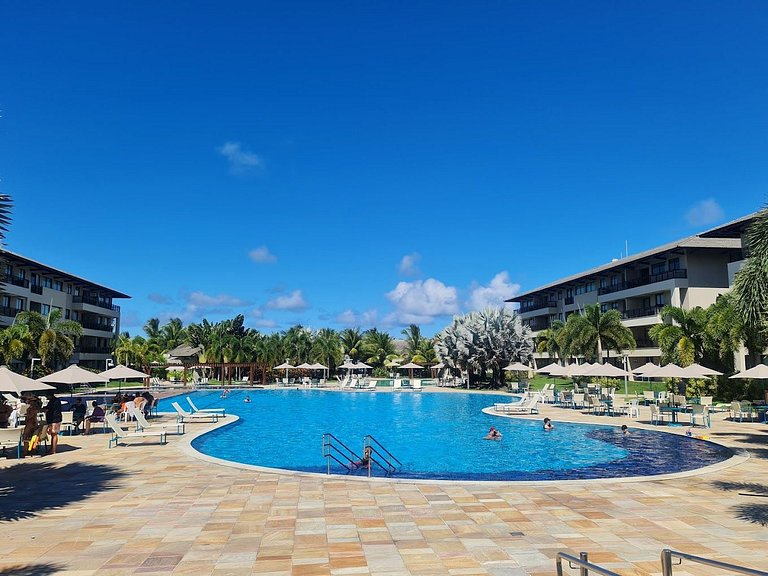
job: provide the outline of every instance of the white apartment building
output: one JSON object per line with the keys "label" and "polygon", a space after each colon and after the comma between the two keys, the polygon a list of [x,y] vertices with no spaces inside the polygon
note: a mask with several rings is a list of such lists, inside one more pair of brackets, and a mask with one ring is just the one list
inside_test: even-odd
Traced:
{"label": "white apartment building", "polygon": [[[734,275],[743,265],[745,257],[742,247],[742,235],[757,214],[753,214],[687,238],[617,260],[556,281],[519,295],[506,301],[518,303],[520,317],[536,334],[548,328],[556,320],[565,321],[567,317],[585,306],[598,303],[603,311],[614,309],[619,311],[626,326],[631,329],[637,343],[637,349],[625,352],[633,369],[649,361],[658,363],[661,353],[647,335],[653,325],[661,323],[660,311],[667,304],[688,309],[698,306],[707,307],[732,286]],[[735,367],[740,370],[744,365],[744,354],[740,353]],[[537,353],[536,357],[545,365],[548,361],[547,353]],[[604,351],[605,355],[616,355],[616,351]]]}
{"label": "white apartment building", "polygon": [[86,367],[105,369],[106,361],[111,357],[112,345],[120,330],[120,307],[113,303],[114,299],[131,298],[125,294],[14,253],[2,250],[0,256],[4,286],[0,292],[0,327],[11,325],[18,313],[25,310],[38,312],[46,316],[53,309],[63,310],[63,318],[79,322],[83,327],[83,335],[75,340],[75,352],[71,361]]}

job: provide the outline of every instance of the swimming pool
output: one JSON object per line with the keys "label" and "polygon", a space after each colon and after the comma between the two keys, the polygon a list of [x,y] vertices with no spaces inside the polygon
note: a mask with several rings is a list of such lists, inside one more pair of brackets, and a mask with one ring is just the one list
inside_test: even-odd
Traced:
{"label": "swimming pool", "polygon": [[[312,472],[326,472],[326,461],[322,455],[322,434],[330,432],[361,455],[364,435],[371,434],[403,463],[395,476],[401,478],[470,480],[540,480],[610,478],[662,474],[697,469],[726,459],[733,454],[725,447],[687,437],[637,429],[625,437],[616,426],[558,423],[552,432],[543,431],[540,421],[500,417],[486,414],[480,411],[496,402],[510,402],[510,396],[457,393],[342,393],[312,390],[258,390],[249,392],[251,403],[243,403],[246,391],[233,391],[227,399],[221,399],[218,391],[195,392],[193,399],[199,408],[222,406],[241,417],[237,423],[214,430],[195,439],[191,445],[204,454],[231,461],[267,467]],[[503,441],[497,442],[482,439],[492,425],[503,433]],[[160,411],[172,411],[169,398],[159,405]],[[334,463],[330,471],[342,474],[348,471]]]}

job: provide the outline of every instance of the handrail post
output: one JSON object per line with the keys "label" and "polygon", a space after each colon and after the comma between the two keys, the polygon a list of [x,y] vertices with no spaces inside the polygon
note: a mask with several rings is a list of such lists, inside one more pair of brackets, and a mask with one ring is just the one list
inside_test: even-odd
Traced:
{"label": "handrail post", "polygon": [[[583,563],[580,568],[580,576],[588,576],[588,568]],[[588,553],[586,552],[580,552],[580,558],[584,563],[588,563]]]}
{"label": "handrail post", "polygon": [[672,576],[672,555],[670,549],[665,549],[661,553],[662,576]]}

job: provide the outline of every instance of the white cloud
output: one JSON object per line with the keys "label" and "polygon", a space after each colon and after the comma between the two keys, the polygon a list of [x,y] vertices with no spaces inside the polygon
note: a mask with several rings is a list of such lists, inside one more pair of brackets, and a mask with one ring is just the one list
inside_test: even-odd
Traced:
{"label": "white cloud", "polygon": [[724,216],[723,210],[713,198],[711,198],[696,203],[686,212],[685,217],[688,224],[693,227],[706,226],[720,221]]}
{"label": "white cloud", "polygon": [[394,316],[398,322],[404,324],[417,323],[430,323],[436,316],[451,315],[459,312],[457,291],[455,287],[447,286],[438,280],[431,278],[424,281],[404,282],[398,283],[394,290],[385,295],[395,306]]}
{"label": "white cloud", "polygon": [[194,306],[199,308],[226,307],[230,308],[243,306],[247,304],[246,302],[234,296],[226,294],[221,294],[216,296],[212,296],[199,291],[191,293],[188,298],[188,305]]}
{"label": "white cloud", "polygon": [[248,302],[237,297],[227,294],[209,295],[201,291],[194,291],[184,296],[185,306],[181,311],[171,311],[160,313],[158,316],[162,321],[171,318],[179,318],[186,323],[191,322],[198,322],[208,315],[222,315],[229,314],[235,309],[247,306]]}
{"label": "white cloud", "polygon": [[350,327],[359,327],[375,326],[378,316],[377,310],[373,309],[368,310],[361,313],[357,313],[351,309],[347,309],[336,316],[335,321],[339,324]]}
{"label": "white cloud", "polygon": [[271,319],[265,318],[264,315],[263,309],[259,308],[254,308],[256,309],[251,310],[248,315],[250,320],[250,323],[255,326],[261,328],[274,328],[277,326],[277,322]]}
{"label": "white cloud", "polygon": [[277,261],[277,257],[270,252],[266,246],[261,246],[254,249],[249,252],[249,257],[253,262],[260,263],[273,263]]}
{"label": "white cloud", "polygon": [[399,264],[399,271],[402,276],[417,276],[421,273],[417,265],[421,258],[420,254],[416,253],[404,255]]}
{"label": "white cloud", "polygon": [[309,307],[303,296],[301,290],[297,289],[290,293],[289,295],[279,296],[267,302],[267,308],[283,310],[303,310]]}
{"label": "white cloud", "polygon": [[252,168],[258,168],[263,166],[263,161],[258,155],[242,148],[240,142],[227,142],[217,150],[218,152],[228,160],[231,172],[237,174],[242,173]]}
{"label": "white cloud", "polygon": [[520,285],[510,282],[509,274],[505,271],[497,273],[487,286],[474,284],[471,288],[467,306],[470,310],[481,310],[488,306],[492,306],[496,307],[504,305],[504,300],[514,296],[520,291]]}

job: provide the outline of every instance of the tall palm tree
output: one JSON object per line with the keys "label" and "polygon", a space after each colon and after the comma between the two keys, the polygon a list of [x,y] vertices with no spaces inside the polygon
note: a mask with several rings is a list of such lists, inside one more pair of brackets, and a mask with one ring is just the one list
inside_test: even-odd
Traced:
{"label": "tall palm tree", "polygon": [[744,238],[745,249],[748,260],[734,278],[734,285],[733,290],[737,309],[742,316],[746,331],[752,334],[768,334],[768,206],[765,206],[758,214],[745,233]]}
{"label": "tall palm tree", "polygon": [[171,318],[161,329],[161,337],[163,348],[167,351],[177,347],[185,341],[186,337],[186,331],[183,326],[183,321],[179,318]]}
{"label": "tall palm tree", "polygon": [[62,319],[62,310],[53,308],[46,317],[37,312],[29,311],[20,312],[15,319],[15,323],[28,325],[34,341],[37,343],[37,352],[44,366],[55,367],[66,362],[72,356],[75,347],[74,338],[81,336],[83,331],[82,327],[78,322]]}
{"label": "tall palm tree", "polygon": [[339,365],[343,359],[341,340],[338,333],[334,330],[325,328],[318,331],[313,340],[312,353],[313,359],[319,361],[328,367],[330,372],[334,372],[337,365]]}
{"label": "tall palm tree", "polygon": [[654,325],[649,331],[649,337],[658,344],[662,354],[662,360],[666,362],[675,362],[682,366],[687,366],[695,362],[702,360],[704,352],[704,342],[708,320],[707,311],[698,306],[688,310],[678,307],[667,305],[661,311],[662,324]]}
{"label": "tall palm tree", "polygon": [[562,331],[561,347],[567,355],[580,355],[592,359],[596,358],[599,363],[603,364],[603,351],[615,350],[620,353],[625,349],[632,349],[636,347],[635,340],[630,329],[623,325],[620,314],[617,310],[609,310],[603,314],[599,304],[588,305],[579,313],[571,314],[568,318]]}
{"label": "tall palm tree", "polygon": [[362,347],[365,358],[365,362],[377,367],[383,366],[389,356],[395,354],[394,339],[387,333],[378,331],[375,327],[365,332],[363,338]]}
{"label": "tall palm tree", "polygon": [[161,337],[161,333],[160,322],[158,318],[151,318],[144,324],[143,329],[148,339],[158,341]]}
{"label": "tall palm tree", "polygon": [[401,333],[405,338],[405,353],[409,361],[413,361],[413,357],[419,353],[423,338],[421,332],[420,327],[415,324],[411,324],[407,329],[403,329]]}
{"label": "tall palm tree", "polygon": [[560,320],[552,321],[550,328],[542,331],[536,338],[536,348],[539,353],[547,353],[551,359],[558,361],[562,355],[562,348],[560,343],[563,335],[562,331],[566,324]]}
{"label": "tall palm tree", "polygon": [[[12,206],[12,202],[10,196],[5,194],[0,194],[0,251],[4,243],[5,235],[10,225],[11,219],[10,215]],[[4,286],[3,281],[0,281],[0,291]]]}
{"label": "tall palm tree", "polygon": [[363,336],[359,328],[349,328],[343,330],[340,334],[341,343],[343,355],[352,359],[352,360],[356,360],[360,358],[362,351],[362,338]]}

